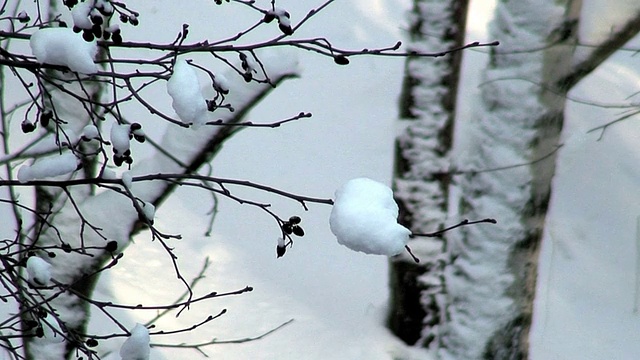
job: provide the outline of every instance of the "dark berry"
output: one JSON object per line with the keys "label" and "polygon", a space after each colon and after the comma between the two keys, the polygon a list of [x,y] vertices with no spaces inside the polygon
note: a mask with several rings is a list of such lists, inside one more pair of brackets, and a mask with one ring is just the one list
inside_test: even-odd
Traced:
{"label": "dark berry", "polygon": [[286,250],[286,246],[277,246],[276,249],[277,258],[279,258],[283,256],[285,254]]}
{"label": "dark berry", "polygon": [[97,24],[92,26],[92,34],[97,38],[101,38],[102,36],[102,29],[101,25],[97,25]]}
{"label": "dark berry", "polygon": [[112,40],[114,44],[122,44],[122,38],[119,32],[114,32],[112,36]]}
{"label": "dark berry", "polygon": [[64,242],[61,246],[61,248],[64,252],[69,253],[73,250],[72,249],[70,245],[71,244],[65,243]]}
{"label": "dark berry", "polygon": [[74,31],[72,32],[79,33],[82,31],[82,28],[79,27],[74,25],[72,29]]}
{"label": "dark berry", "polygon": [[268,11],[265,15],[263,19],[263,20],[265,23],[269,23],[273,21],[274,20],[276,16],[275,15],[272,11]]}
{"label": "dark berry", "polygon": [[94,40],[94,35],[92,31],[87,29],[83,31],[83,39],[88,42],[90,42]]}
{"label": "dark berry", "polygon": [[46,111],[42,113],[41,112],[39,119],[40,123],[42,127],[46,127],[49,125],[49,121],[53,118],[53,113],[50,111]]}
{"label": "dark berry", "polygon": [[17,16],[18,21],[21,23],[26,23],[30,21],[30,17],[29,16],[26,12],[22,11]]}
{"label": "dark berry", "polygon": [[287,35],[291,35],[293,34],[293,30],[291,26],[289,25],[279,24],[279,27],[283,34]]}
{"label": "dark berry", "polygon": [[122,23],[127,23],[129,21],[129,17],[128,16],[124,14],[120,14],[119,18]]}
{"label": "dark berry", "polygon": [[76,0],[64,0],[64,5],[65,5],[70,9],[77,5],[78,1]]}
{"label": "dark berry", "polygon": [[25,120],[21,124],[21,128],[23,132],[24,133],[28,133],[33,132],[36,128],[36,127],[35,123],[32,123]]}
{"label": "dark berry", "polygon": [[338,56],[334,56],[334,62],[339,65],[345,65],[349,64],[350,61],[349,60],[346,56],[342,55],[336,55]]}
{"label": "dark berry", "polygon": [[293,228],[291,224],[287,222],[284,222],[282,225],[282,230],[287,234],[292,234],[293,230]]}
{"label": "dark berry", "polygon": [[93,15],[92,17],[91,15],[91,20],[94,25],[102,25],[104,21],[102,16],[100,15]]}
{"label": "dark berry", "polygon": [[298,224],[301,222],[301,218],[298,216],[291,216],[289,219],[289,223],[293,225]]}
{"label": "dark berry", "polygon": [[116,251],[118,246],[117,241],[111,240],[113,241],[109,241],[105,247],[105,250],[109,252],[113,252]]}
{"label": "dark berry", "polygon": [[87,339],[85,343],[86,343],[86,346],[91,348],[94,347],[98,346],[98,341],[92,338],[88,339]]}
{"label": "dark berry", "polygon": [[293,226],[292,229],[293,234],[300,237],[304,236],[304,231],[301,227],[296,225],[297,226]]}

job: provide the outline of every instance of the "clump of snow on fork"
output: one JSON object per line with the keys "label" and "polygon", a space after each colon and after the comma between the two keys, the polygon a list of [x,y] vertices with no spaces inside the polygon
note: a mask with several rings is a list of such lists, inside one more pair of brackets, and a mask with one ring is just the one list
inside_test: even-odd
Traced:
{"label": "clump of snow on fork", "polygon": [[375,254],[391,256],[401,253],[405,248],[412,231],[397,223],[399,208],[393,197],[393,192],[388,186],[367,178],[357,178],[349,181],[336,191],[334,205],[330,217],[330,227],[332,232],[336,237],[339,243],[353,250],[369,254]]}
{"label": "clump of snow on fork", "polygon": [[97,46],[95,41],[88,42],[68,28],[41,28],[31,35],[30,41],[30,45],[33,54],[39,63],[46,64],[66,66],[73,71],[85,74],[93,74],[98,71],[98,67],[94,62],[94,58],[97,52]]}

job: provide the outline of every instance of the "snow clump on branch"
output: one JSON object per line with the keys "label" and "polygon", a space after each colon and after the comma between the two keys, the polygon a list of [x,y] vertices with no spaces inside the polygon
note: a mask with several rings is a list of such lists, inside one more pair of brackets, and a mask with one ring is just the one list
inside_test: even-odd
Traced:
{"label": "snow clump on branch", "polygon": [[80,165],[80,160],[71,152],[64,152],[63,154],[51,156],[41,159],[31,165],[23,165],[19,170],[17,176],[19,181],[22,183],[38,179],[43,179],[68,174],[77,170]]}
{"label": "snow clump on branch", "polygon": [[367,178],[357,178],[349,181],[336,191],[334,205],[330,215],[330,227],[332,232],[336,237],[339,243],[353,250],[369,254],[375,254],[391,256],[401,253],[405,248],[411,234],[410,230],[398,224],[397,220],[399,209],[394,199],[392,190],[386,185]]}
{"label": "snow clump on branch", "polygon": [[98,68],[94,61],[97,51],[97,46],[95,42],[87,42],[79,35],[74,33],[71,29],[65,28],[42,28],[33,33],[30,39],[30,45],[33,54],[39,63],[45,64],[66,66],[73,71],[85,74],[92,74],[97,72]]}
{"label": "snow clump on branch", "polygon": [[202,94],[200,84],[195,71],[183,58],[176,61],[173,69],[173,73],[167,83],[167,91],[172,99],[172,106],[179,118],[186,124],[192,124],[201,125],[207,122],[207,106],[205,98]]}
{"label": "snow clump on branch", "polygon": [[29,282],[37,286],[49,286],[51,281],[51,265],[47,262],[39,257],[35,256],[32,256],[27,259],[26,266]]}

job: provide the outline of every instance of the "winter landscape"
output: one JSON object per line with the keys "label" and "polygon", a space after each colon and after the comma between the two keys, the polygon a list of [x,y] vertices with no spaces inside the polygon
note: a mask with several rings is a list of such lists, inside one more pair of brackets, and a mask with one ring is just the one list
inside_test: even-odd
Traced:
{"label": "winter landscape", "polygon": [[[0,106],[3,145],[1,182],[0,359],[171,359],[194,358],[239,359],[640,359],[640,205],[636,198],[638,178],[638,111],[640,6],[630,0],[535,1],[377,0],[337,1],[197,0],[186,6],[167,0],[150,2],[102,0],[33,2],[0,0]],[[418,236],[466,221],[496,220],[456,227],[439,237]]]}

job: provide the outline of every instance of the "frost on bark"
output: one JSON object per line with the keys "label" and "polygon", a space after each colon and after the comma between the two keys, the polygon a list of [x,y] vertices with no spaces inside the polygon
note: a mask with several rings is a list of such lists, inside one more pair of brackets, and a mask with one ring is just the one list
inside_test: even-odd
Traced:
{"label": "frost on bark", "polygon": [[[435,59],[420,57],[409,57],[406,62],[404,80],[400,103],[400,124],[402,130],[397,139],[394,180],[395,193],[400,207],[400,222],[413,231],[425,233],[439,229],[446,219],[448,205],[449,169],[449,154],[452,147],[453,123],[461,57],[461,52],[455,52],[445,57]],[[417,344],[423,347],[440,347],[439,327],[446,319],[443,290],[443,273],[446,245],[442,239],[421,238],[412,240],[409,244],[421,261],[418,265],[405,254],[392,259],[390,265],[391,302],[388,317],[388,327],[400,338],[408,344]],[[468,0],[415,0],[409,16],[409,50],[424,52],[442,51],[463,45]]]}

